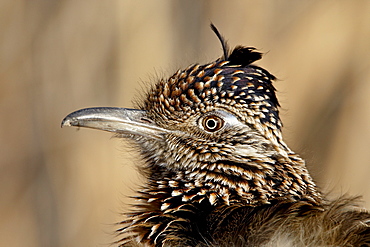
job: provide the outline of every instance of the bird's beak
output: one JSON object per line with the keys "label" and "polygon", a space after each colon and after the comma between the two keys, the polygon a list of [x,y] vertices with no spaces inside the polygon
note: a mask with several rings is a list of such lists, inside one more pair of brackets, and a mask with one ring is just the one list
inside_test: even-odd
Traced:
{"label": "bird's beak", "polygon": [[148,138],[161,139],[167,131],[164,129],[159,127],[151,120],[147,118],[145,111],[141,110],[121,108],[111,107],[97,107],[95,108],[86,108],[73,112],[65,117],[61,123],[61,127],[68,126],[83,127],[97,129],[115,133],[122,136],[129,135],[135,135],[144,136]]}

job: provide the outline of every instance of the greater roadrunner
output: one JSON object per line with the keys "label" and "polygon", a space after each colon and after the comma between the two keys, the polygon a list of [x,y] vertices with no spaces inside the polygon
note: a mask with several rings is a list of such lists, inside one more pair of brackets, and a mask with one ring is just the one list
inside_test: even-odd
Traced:
{"label": "greater roadrunner", "polygon": [[262,56],[255,48],[239,46],[230,52],[226,43],[215,27],[211,25],[221,42],[224,52],[223,57],[211,63],[203,65],[196,64],[177,72],[167,80],[161,80],[152,87],[138,107],[141,110],[108,107],[83,109],[72,113],[63,120],[62,126],[73,126],[93,128],[113,132],[116,136],[133,140],[137,145],[145,162],[143,173],[147,180],[139,192],[138,203],[127,217],[119,231],[126,235],[119,243],[123,246],[136,246],[140,244],[147,246],[370,246],[370,214],[356,206],[356,198],[343,198],[333,201],[323,199],[305,166],[304,161],[285,144],[281,135],[281,123],[278,109],[279,105],[272,82],[276,78],[264,69],[252,64]]}

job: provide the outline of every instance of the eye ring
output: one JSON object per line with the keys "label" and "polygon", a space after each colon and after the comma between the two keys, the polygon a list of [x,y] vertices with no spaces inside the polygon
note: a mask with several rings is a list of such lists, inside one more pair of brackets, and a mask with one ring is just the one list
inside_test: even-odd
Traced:
{"label": "eye ring", "polygon": [[209,132],[215,132],[221,129],[224,125],[225,121],[220,117],[216,115],[210,115],[203,118],[202,122],[202,126],[204,129],[205,130]]}

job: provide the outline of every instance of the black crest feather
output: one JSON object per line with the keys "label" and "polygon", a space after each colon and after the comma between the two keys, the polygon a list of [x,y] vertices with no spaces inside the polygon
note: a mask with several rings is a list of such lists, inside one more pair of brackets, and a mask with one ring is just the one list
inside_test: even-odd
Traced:
{"label": "black crest feather", "polygon": [[256,48],[252,47],[237,46],[230,54],[230,49],[225,39],[220,33],[213,23],[210,24],[211,28],[216,35],[220,41],[222,46],[224,60],[229,61],[230,61],[229,65],[237,65],[246,66],[262,58],[262,53],[256,51]]}
{"label": "black crest feather", "polygon": [[229,65],[237,65],[246,66],[262,58],[262,53],[258,52],[255,48],[251,47],[249,47],[237,46],[232,52],[228,59],[230,61]]}
{"label": "black crest feather", "polygon": [[219,32],[217,28],[215,27],[213,23],[210,24],[211,28],[218,38],[220,40],[222,47],[224,55],[224,60],[228,60],[229,58],[229,47],[226,40],[225,39]]}

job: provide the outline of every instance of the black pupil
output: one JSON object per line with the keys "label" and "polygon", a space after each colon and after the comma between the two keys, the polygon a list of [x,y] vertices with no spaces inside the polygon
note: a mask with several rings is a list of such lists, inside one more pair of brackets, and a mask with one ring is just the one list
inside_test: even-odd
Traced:
{"label": "black pupil", "polygon": [[208,119],[206,123],[208,128],[211,129],[211,130],[216,128],[217,124],[216,120],[214,119]]}

